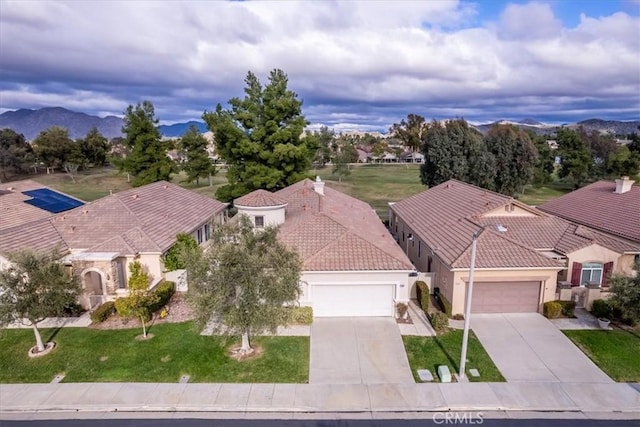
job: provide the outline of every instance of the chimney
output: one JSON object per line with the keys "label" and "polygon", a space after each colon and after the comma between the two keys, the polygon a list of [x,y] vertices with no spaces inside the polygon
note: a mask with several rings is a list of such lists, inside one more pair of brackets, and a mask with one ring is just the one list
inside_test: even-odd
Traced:
{"label": "chimney", "polygon": [[319,176],[317,176],[315,182],[313,183],[314,187],[314,189],[318,194],[323,195],[324,195],[324,189],[325,183],[322,181],[321,180]]}
{"label": "chimney", "polygon": [[621,179],[615,179],[616,185],[615,193],[618,194],[622,194],[628,192],[631,188],[634,182],[633,180],[629,179],[629,177],[627,176],[622,176]]}

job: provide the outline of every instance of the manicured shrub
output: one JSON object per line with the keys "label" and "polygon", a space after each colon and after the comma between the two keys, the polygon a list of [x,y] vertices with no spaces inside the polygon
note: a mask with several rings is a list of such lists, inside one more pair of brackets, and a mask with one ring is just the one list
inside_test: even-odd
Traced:
{"label": "manicured shrub", "polygon": [[439,334],[445,332],[448,328],[448,317],[445,313],[441,312],[435,312],[431,313],[429,319],[434,330]]}
{"label": "manicured shrub", "polygon": [[158,311],[164,307],[169,301],[175,292],[175,283],[170,281],[166,281],[161,283],[152,291],[155,296],[156,302],[150,306],[150,312],[154,313]]}
{"label": "manicured shrub", "polygon": [[447,299],[442,293],[438,293],[435,297],[437,301],[441,308],[447,316],[447,317],[451,317],[452,313],[452,309],[451,304]]}
{"label": "manicured shrub", "polygon": [[464,315],[462,313],[458,313],[454,315],[453,315],[452,319],[455,320],[464,320]]}
{"label": "manicured shrub", "polygon": [[562,307],[562,315],[572,318],[575,317],[575,309],[576,305],[575,301],[557,301]]}
{"label": "manicured shrub", "polygon": [[424,312],[427,313],[429,306],[430,298],[429,291],[428,287],[424,281],[416,281],[415,283],[416,287],[417,297],[419,303]]}
{"label": "manicured shrub", "polygon": [[557,301],[551,301],[544,303],[543,310],[544,316],[550,319],[554,319],[560,317],[563,308],[561,304]]}
{"label": "manicured shrub", "polygon": [[121,298],[117,298],[114,303],[115,310],[118,315],[122,317],[138,317],[143,315],[145,322],[151,320],[152,313],[149,306],[142,307],[135,305],[136,300],[128,297]]}
{"label": "manicured shrub", "polygon": [[293,324],[301,324],[308,325],[313,323],[313,312],[312,307],[290,307],[289,316],[289,322]]}
{"label": "manicured shrub", "polygon": [[595,317],[600,318],[604,318],[611,319],[613,316],[613,308],[611,304],[607,301],[602,299],[594,300],[592,304],[591,312]]}
{"label": "manicured shrub", "polygon": [[116,312],[115,305],[113,301],[109,301],[104,303],[98,307],[92,312],[90,317],[93,323],[100,323],[105,321],[105,320]]}
{"label": "manicured shrub", "polygon": [[74,302],[72,302],[65,306],[63,312],[63,317],[78,317],[87,311],[79,304]]}

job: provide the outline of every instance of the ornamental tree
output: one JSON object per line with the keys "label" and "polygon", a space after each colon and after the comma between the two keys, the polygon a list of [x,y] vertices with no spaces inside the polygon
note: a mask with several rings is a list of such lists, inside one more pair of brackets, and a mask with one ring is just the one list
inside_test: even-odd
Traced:
{"label": "ornamental tree", "polygon": [[189,283],[188,298],[196,318],[202,326],[213,320],[215,330],[229,335],[242,336],[242,344],[239,350],[240,354],[251,354],[250,335],[266,331],[275,332],[279,325],[285,325],[289,320],[287,305],[295,303],[300,293],[299,283],[302,263],[297,253],[287,247],[277,239],[277,229],[271,226],[261,230],[254,230],[250,219],[243,214],[236,220],[221,224],[213,224],[211,243],[204,252],[199,247],[192,250],[187,258],[187,274]]}
{"label": "ornamental tree", "polygon": [[125,317],[136,317],[141,320],[143,331],[143,337],[147,338],[146,322],[151,318],[151,306],[158,302],[158,296],[148,290],[150,279],[149,275],[138,260],[129,265],[129,269],[131,274],[128,283],[128,288],[129,292],[128,297],[118,298],[115,303],[118,314]]}
{"label": "ornamental tree", "polygon": [[60,254],[55,250],[49,253],[37,253],[30,251],[19,252],[9,255],[10,266],[0,272],[0,327],[16,322],[22,322],[32,327],[36,341],[35,353],[44,351],[45,347],[37,323],[48,317],[57,317],[62,315],[65,308],[76,301],[81,292],[81,286],[79,280],[60,261]]}

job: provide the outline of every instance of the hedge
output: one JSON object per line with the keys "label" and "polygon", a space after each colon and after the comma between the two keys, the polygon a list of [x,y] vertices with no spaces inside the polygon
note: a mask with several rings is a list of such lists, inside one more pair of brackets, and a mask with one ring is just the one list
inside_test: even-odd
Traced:
{"label": "hedge", "polygon": [[435,299],[438,303],[441,308],[447,316],[447,317],[451,317],[452,315],[452,310],[451,303],[438,291],[439,292],[434,292],[434,297]]}
{"label": "hedge", "polygon": [[158,297],[158,301],[150,307],[150,312],[154,313],[158,311],[164,307],[169,301],[175,292],[175,283],[171,281],[164,281],[157,286],[152,292]]}
{"label": "hedge", "polygon": [[98,307],[91,313],[90,317],[93,323],[100,323],[105,321],[109,317],[116,312],[115,305],[114,301],[107,301]]}
{"label": "hedge", "polygon": [[612,319],[613,315],[613,308],[611,304],[607,301],[602,299],[598,299],[593,301],[592,305],[591,312],[595,317],[599,318],[603,318]]}
{"label": "hedge", "polygon": [[562,307],[562,315],[572,318],[575,317],[575,309],[576,305],[575,301],[555,301],[558,302]]}
{"label": "hedge", "polygon": [[424,281],[416,281],[415,284],[416,286],[417,298],[420,306],[425,313],[427,313],[429,306],[430,298],[429,291],[428,287]]}
{"label": "hedge", "polygon": [[289,316],[289,322],[293,324],[301,324],[308,325],[313,323],[313,312],[312,307],[290,307]]}
{"label": "hedge", "polygon": [[448,328],[448,317],[445,313],[439,312],[435,312],[430,314],[429,320],[430,320],[432,326],[437,333],[441,333],[445,332]]}
{"label": "hedge", "polygon": [[560,317],[561,313],[562,313],[563,307],[558,301],[549,301],[543,304],[543,315],[550,319],[554,319]]}

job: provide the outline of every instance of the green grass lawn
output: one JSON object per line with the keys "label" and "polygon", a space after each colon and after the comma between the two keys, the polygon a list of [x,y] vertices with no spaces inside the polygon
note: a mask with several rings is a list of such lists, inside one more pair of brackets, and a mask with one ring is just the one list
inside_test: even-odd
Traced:
{"label": "green grass lawn", "polygon": [[[405,336],[403,339],[408,358],[415,380],[420,381],[417,375],[417,369],[429,369],[437,380],[437,366],[447,364],[452,374],[458,372],[461,352],[463,330],[451,330],[445,334],[434,337],[427,337]],[[466,369],[469,380],[473,382],[502,382],[506,381],[471,330],[469,338]],[[480,377],[470,377],[468,370],[472,368],[478,369]]]}
{"label": "green grass lawn", "polygon": [[255,382],[308,383],[309,359],[309,337],[255,337],[251,344],[263,347],[263,354],[253,359],[239,362],[231,359],[225,355],[226,348],[236,342],[222,337],[201,336],[191,322],[153,325],[150,331],[155,337],[145,341],[139,341],[134,338],[141,333],[141,329],[100,330],[81,328],[42,329],[43,340],[57,342],[56,347],[51,353],[40,358],[29,359],[27,352],[35,343],[32,329],[6,330],[0,336],[0,383],[13,383],[50,382],[57,373],[65,373],[64,382],[178,382],[182,374],[190,375],[190,382]]}
{"label": "green grass lawn", "polygon": [[543,185],[527,185],[523,194],[518,196],[518,200],[528,205],[537,206],[555,198],[559,197],[572,191],[574,189],[570,184],[561,182],[555,182]]}
{"label": "green grass lawn", "polygon": [[386,164],[384,165],[359,165],[351,167],[351,174],[343,178],[340,183],[337,175],[332,174],[332,166],[310,171],[311,174],[319,175],[329,186],[366,202],[374,208],[382,219],[388,219],[388,203],[402,200],[427,189],[420,181],[420,164]]}
{"label": "green grass lawn", "polygon": [[617,382],[640,382],[640,333],[616,329],[613,330],[564,330],[563,333],[568,337],[609,376]]}

